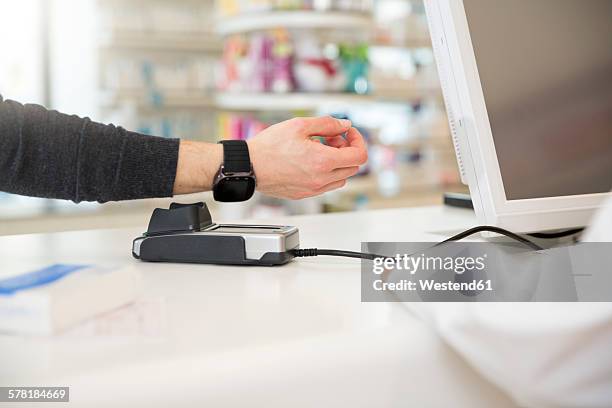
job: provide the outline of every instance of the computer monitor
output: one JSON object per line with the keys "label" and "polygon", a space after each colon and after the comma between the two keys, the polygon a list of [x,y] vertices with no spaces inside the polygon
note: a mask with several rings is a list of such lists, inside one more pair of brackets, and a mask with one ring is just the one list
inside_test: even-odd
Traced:
{"label": "computer monitor", "polygon": [[479,222],[502,227],[517,232],[533,232],[584,226],[612,189],[612,0],[425,0],[432,41],[462,180],[468,186]]}

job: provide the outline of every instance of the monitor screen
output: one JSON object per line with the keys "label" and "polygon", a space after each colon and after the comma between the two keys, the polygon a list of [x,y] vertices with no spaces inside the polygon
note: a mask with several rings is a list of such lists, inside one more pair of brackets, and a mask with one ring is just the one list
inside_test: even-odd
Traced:
{"label": "monitor screen", "polygon": [[463,0],[482,86],[507,200],[513,200],[609,192],[612,188],[612,0]]}

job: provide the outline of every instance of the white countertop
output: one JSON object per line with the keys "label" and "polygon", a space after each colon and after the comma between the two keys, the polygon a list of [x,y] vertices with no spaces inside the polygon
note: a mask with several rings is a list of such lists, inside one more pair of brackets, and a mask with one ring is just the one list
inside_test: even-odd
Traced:
{"label": "white countertop", "polygon": [[[105,230],[0,237],[1,271],[54,263],[86,263],[136,266],[143,278],[143,292],[137,304],[53,338],[0,336],[0,386],[70,385],[71,406],[116,406],[119,398],[130,406],[259,406],[272,407],[341,406],[500,407],[513,406],[509,399],[474,372],[427,327],[400,304],[360,302],[360,265],[359,260],[323,257],[299,259],[278,268],[144,263],[131,258],[131,242],[143,229]],[[475,216],[469,210],[427,207],[284,218],[265,223],[298,225],[302,248],[313,247],[359,250],[361,241],[436,241],[476,224]]]}

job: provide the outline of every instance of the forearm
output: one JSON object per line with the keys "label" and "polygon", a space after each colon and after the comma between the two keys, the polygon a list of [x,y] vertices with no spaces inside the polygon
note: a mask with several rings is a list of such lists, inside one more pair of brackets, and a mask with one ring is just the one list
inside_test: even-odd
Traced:
{"label": "forearm", "polygon": [[0,97],[0,191],[32,196],[65,199],[75,201],[111,201],[155,197],[172,196],[178,159],[179,141],[175,139],[163,139],[126,131],[120,127],[92,122],[88,119],[67,115],[35,105],[22,105],[13,101],[3,101]]}

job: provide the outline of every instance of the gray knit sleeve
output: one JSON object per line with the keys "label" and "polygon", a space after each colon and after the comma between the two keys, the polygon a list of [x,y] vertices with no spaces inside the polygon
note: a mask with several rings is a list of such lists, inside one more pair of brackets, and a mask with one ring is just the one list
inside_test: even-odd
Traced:
{"label": "gray knit sleeve", "polygon": [[100,202],[172,196],[178,158],[179,140],[148,136],[128,131],[118,126],[96,123],[89,119],[64,114],[33,104],[24,105],[10,100],[3,100],[0,95],[0,191],[31,196],[71,200],[75,202],[86,201],[96,201]]}

